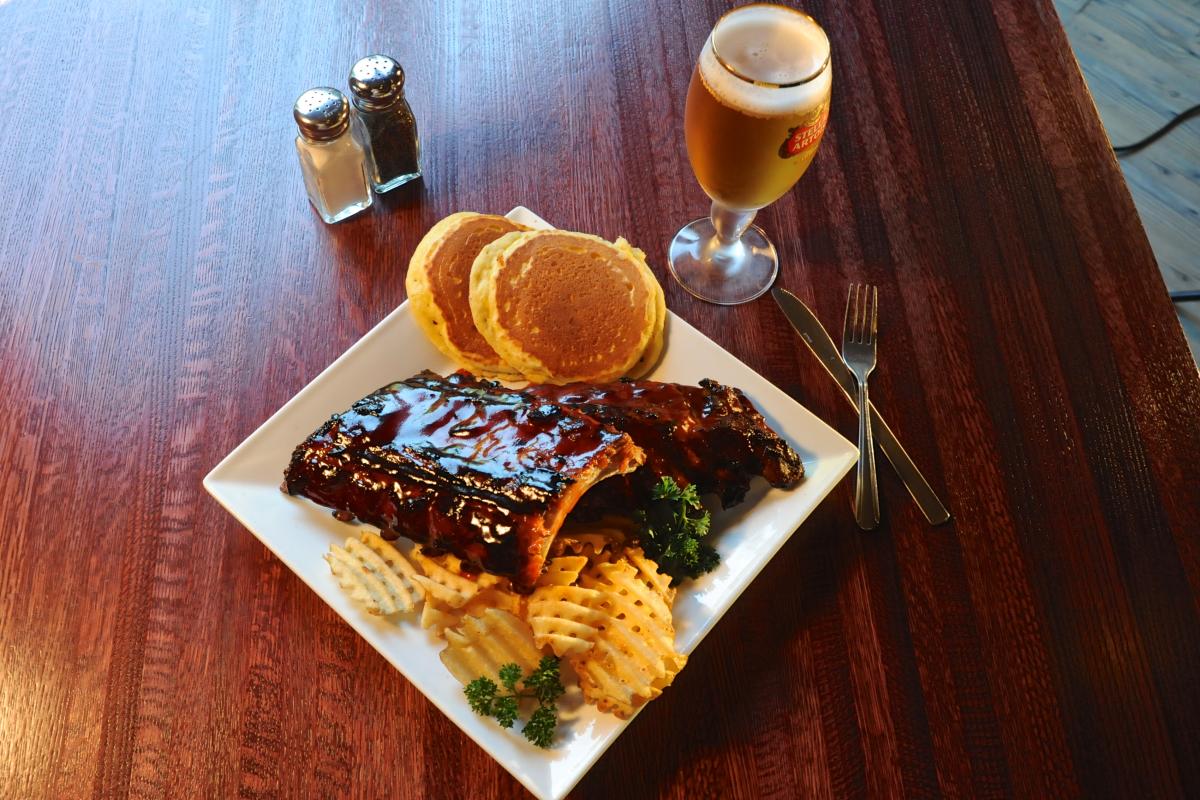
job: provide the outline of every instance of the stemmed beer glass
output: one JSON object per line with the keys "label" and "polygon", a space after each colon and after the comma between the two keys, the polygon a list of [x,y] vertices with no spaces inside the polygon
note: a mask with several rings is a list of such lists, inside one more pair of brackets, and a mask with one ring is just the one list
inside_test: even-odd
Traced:
{"label": "stemmed beer glass", "polygon": [[757,211],[778,199],[799,180],[815,156],[828,119],[831,84],[830,45],[825,32],[811,17],[787,7],[762,3],[735,8],[717,22],[704,45],[692,76],[685,109],[685,132],[688,155],[697,179],[712,201],[710,216],[682,227],[669,246],[671,274],[692,294],[711,303],[730,305],[750,301],[769,289],[779,271],[776,249],[760,228],[751,224]]}

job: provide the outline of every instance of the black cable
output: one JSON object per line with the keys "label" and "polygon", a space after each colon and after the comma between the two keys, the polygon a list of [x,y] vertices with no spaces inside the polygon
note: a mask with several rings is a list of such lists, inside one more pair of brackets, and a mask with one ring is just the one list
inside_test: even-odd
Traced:
{"label": "black cable", "polygon": [[1186,302],[1195,302],[1200,301],[1200,290],[1183,290],[1177,291],[1169,292],[1170,299],[1175,303]]}
{"label": "black cable", "polygon": [[1119,158],[1137,152],[1158,140],[1179,125],[1200,113],[1200,105],[1196,105],[1177,115],[1158,130],[1141,140],[1132,144],[1121,146],[1114,146],[1113,150]]}

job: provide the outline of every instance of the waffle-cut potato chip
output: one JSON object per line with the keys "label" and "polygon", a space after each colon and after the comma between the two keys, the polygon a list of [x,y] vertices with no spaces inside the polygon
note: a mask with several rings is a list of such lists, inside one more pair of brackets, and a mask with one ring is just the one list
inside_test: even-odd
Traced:
{"label": "waffle-cut potato chip", "polygon": [[661,661],[650,654],[639,652],[640,648],[626,649],[621,646],[627,642],[638,642],[638,637],[631,634],[619,620],[614,627],[606,629],[604,638],[599,639],[586,656],[569,660],[577,674],[585,701],[597,706],[601,711],[612,713],[622,719],[629,719],[638,707],[662,693],[658,685],[666,673],[661,668]]}
{"label": "waffle-cut potato chip", "polygon": [[556,656],[578,656],[590,650],[603,625],[608,621],[607,614],[598,607],[605,597],[601,592],[576,586],[546,586],[535,589],[527,601],[527,620],[533,630],[535,643],[540,647],[550,646]]}
{"label": "waffle-cut potato chip", "polygon": [[483,589],[460,609],[461,614],[468,616],[478,616],[489,608],[495,608],[517,616],[522,616],[522,597],[512,592],[492,587]]}
{"label": "waffle-cut potato chip", "polygon": [[461,575],[461,561],[452,555],[430,557],[418,549],[413,552],[413,557],[424,574],[415,576],[415,581],[424,589],[426,598],[432,598],[452,608],[462,608],[485,586],[483,582]]}
{"label": "waffle-cut potato chip", "polygon": [[525,672],[534,670],[545,648],[573,666],[586,702],[626,720],[642,705],[661,694],[686,663],[686,657],[675,650],[672,608],[676,593],[656,563],[639,548],[625,546],[623,531],[599,523],[561,535],[556,558],[551,558],[533,593],[526,597],[513,592],[509,580],[488,574],[474,575],[464,570],[461,560],[450,554],[431,556],[416,548],[409,559],[377,534],[368,532],[346,540],[344,548],[333,544],[326,558],[340,585],[373,614],[385,615],[413,610],[423,597],[420,623],[447,641],[440,660],[463,685],[483,675],[498,681],[499,667],[514,662]]}
{"label": "waffle-cut potato chip", "polygon": [[566,586],[574,583],[582,570],[588,563],[588,557],[581,556],[560,556],[549,560],[543,573],[539,578],[536,585],[540,587],[545,586]]}
{"label": "waffle-cut potato chip", "polygon": [[478,616],[489,608],[496,608],[518,616],[522,616],[522,598],[514,593],[496,588],[486,588],[481,590],[460,608],[455,608],[433,597],[427,597],[421,616],[422,627],[433,629],[440,636],[445,628],[457,626],[464,616]]}
{"label": "waffle-cut potato chip", "polygon": [[673,602],[677,590],[671,586],[671,576],[658,571],[658,565],[652,560],[645,556],[644,552],[640,547],[628,549],[625,553],[625,557],[636,568],[639,579],[662,597],[669,606],[673,606]]}
{"label": "waffle-cut potato chip", "polygon": [[597,602],[607,616],[591,650],[569,659],[578,675],[585,700],[622,718],[628,718],[637,707],[658,696],[685,664],[686,657],[675,650],[671,605],[674,593],[664,596],[656,587],[664,585],[656,564],[637,550],[627,552],[640,561],[637,566],[626,560],[597,564],[580,576],[580,585],[599,592],[604,596]]}
{"label": "waffle-cut potato chip", "polygon": [[592,565],[612,560],[615,550],[623,539],[623,535],[618,529],[588,528],[565,534],[560,534],[559,539],[564,554],[583,556],[587,559],[588,563]]}
{"label": "waffle-cut potato chip", "polygon": [[[673,636],[672,607],[674,592],[667,596],[662,595],[642,578],[640,570],[628,561],[623,559],[618,561],[598,564],[579,576],[579,585],[603,591],[608,597],[610,613],[615,616],[623,610],[625,603],[618,607],[614,602],[619,599],[626,600],[628,605],[641,615],[654,619],[669,627]],[[645,559],[652,567],[656,574],[658,569],[649,559]]]}
{"label": "waffle-cut potato chip", "polygon": [[505,664],[515,663],[526,673],[534,671],[542,656],[534,642],[532,630],[526,622],[507,612],[490,607],[478,617],[465,616],[457,627],[444,630],[448,646],[439,654],[443,664],[464,685],[481,676],[486,676],[498,682],[498,669]]}
{"label": "waffle-cut potato chip", "polygon": [[333,543],[325,558],[342,589],[374,615],[390,615],[395,613],[412,611],[423,594],[423,588],[415,580],[420,577],[411,563],[392,545],[373,532],[363,532],[360,539],[347,538],[343,548]]}
{"label": "waffle-cut potato chip", "polygon": [[427,598],[422,607],[420,623],[423,628],[432,629],[439,635],[447,628],[457,625],[461,616],[453,609],[432,598]]}

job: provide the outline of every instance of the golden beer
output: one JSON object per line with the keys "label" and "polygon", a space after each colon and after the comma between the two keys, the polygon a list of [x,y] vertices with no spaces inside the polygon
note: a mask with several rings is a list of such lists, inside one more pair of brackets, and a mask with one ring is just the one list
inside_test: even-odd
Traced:
{"label": "golden beer", "polygon": [[693,220],[678,231],[667,248],[670,272],[683,288],[704,301],[726,305],[745,303],[762,295],[771,286],[779,271],[778,251],[762,229],[752,224],[757,211],[778,199],[794,185],[813,160],[828,121],[831,85],[830,44],[825,32],[810,16],[783,6],[761,3],[738,7],[719,19],[702,47],[691,79],[685,112],[685,138],[690,161],[699,182],[712,201],[708,218]]}
{"label": "golden beer", "polygon": [[757,4],[736,9],[721,20],[705,44],[692,76],[685,109],[685,135],[689,157],[699,183],[713,200],[730,209],[759,209],[773,202],[789,190],[804,173],[815,156],[828,117],[831,84],[828,41],[818,25],[802,13],[775,5]]}

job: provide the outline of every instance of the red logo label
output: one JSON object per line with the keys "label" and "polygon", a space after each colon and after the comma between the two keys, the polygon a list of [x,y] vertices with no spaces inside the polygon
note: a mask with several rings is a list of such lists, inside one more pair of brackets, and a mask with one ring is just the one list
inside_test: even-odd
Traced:
{"label": "red logo label", "polygon": [[779,149],[779,155],[782,159],[793,157],[813,147],[819,140],[825,128],[829,113],[829,105],[826,104],[815,121],[809,125],[799,126],[789,129],[787,138]]}

